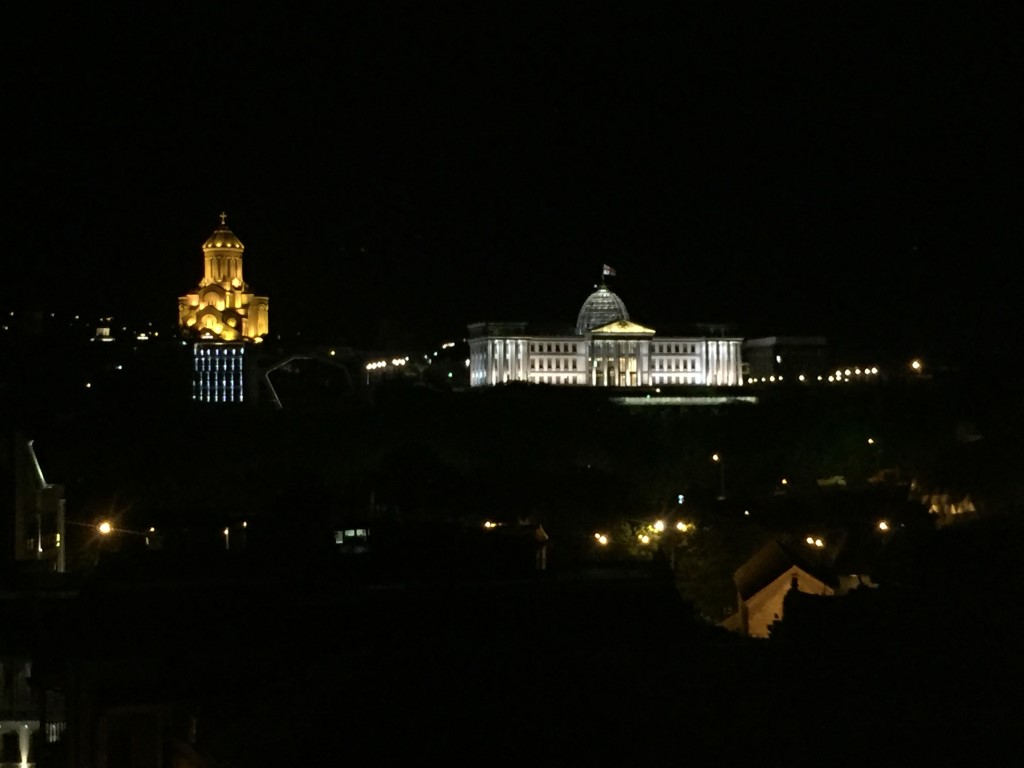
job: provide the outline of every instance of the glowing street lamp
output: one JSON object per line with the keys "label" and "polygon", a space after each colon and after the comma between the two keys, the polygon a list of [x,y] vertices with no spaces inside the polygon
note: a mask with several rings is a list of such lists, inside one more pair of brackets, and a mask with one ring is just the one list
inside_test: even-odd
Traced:
{"label": "glowing street lamp", "polygon": [[100,538],[107,538],[113,541],[118,540],[125,536],[136,536],[144,538],[147,547],[151,545],[150,537],[156,533],[155,527],[150,527],[147,532],[132,530],[115,526],[110,520],[104,520],[96,524],[83,523],[68,521],[67,524],[77,526],[91,530],[99,534]]}
{"label": "glowing street lamp", "polygon": [[720,501],[726,498],[725,490],[724,471],[724,459],[719,453],[713,453],[711,457],[712,461],[718,464],[720,477],[720,492],[718,498]]}

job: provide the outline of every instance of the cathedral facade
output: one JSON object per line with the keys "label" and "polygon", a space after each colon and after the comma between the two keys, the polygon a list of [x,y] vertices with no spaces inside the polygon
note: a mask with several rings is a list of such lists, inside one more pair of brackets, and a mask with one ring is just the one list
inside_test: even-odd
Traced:
{"label": "cathedral facade", "polygon": [[204,272],[197,289],[179,298],[179,327],[182,333],[193,338],[193,401],[209,403],[242,403],[256,380],[247,371],[252,354],[246,355],[246,349],[255,343],[260,343],[268,332],[269,298],[252,293],[243,277],[242,260],[244,246],[226,224],[226,214],[222,213],[220,225],[203,244]]}
{"label": "cathedral facade", "polygon": [[480,322],[468,326],[470,386],[484,386],[519,381],[541,384],[595,387],[646,387],[691,385],[710,386],[742,386],[741,338],[696,336],[658,336],[655,330],[631,321],[624,302],[602,282],[585,300],[578,314],[576,325],[553,333],[541,331],[527,323]]}
{"label": "cathedral facade", "polygon": [[226,224],[226,214],[222,213],[220,225],[203,244],[204,272],[197,289],[178,298],[179,326],[183,331],[207,340],[260,342],[268,332],[269,301],[267,297],[255,295],[244,280],[242,263],[244,246]]}

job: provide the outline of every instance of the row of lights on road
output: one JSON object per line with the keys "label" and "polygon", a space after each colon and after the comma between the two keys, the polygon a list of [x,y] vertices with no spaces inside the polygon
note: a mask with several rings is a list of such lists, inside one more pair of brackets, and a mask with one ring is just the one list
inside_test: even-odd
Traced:
{"label": "row of lights on road", "polygon": [[[864,377],[877,376],[880,372],[876,366],[862,368],[858,367],[839,369],[827,376],[821,375],[815,376],[818,382],[827,381],[831,383],[848,382],[862,376]],[[771,383],[782,382],[786,379],[781,374],[757,377],[753,376],[747,378],[747,383],[751,384],[758,383]],[[916,373],[921,373],[923,369],[923,364],[918,358],[909,362],[909,368]],[[797,376],[798,382],[807,382],[809,377],[802,373]]]}
{"label": "row of lights on road", "polygon": [[365,370],[370,371],[386,368],[389,364],[395,367],[400,367],[405,366],[409,360],[408,356],[403,358],[393,358],[390,362],[386,360],[378,360],[365,364]]}
{"label": "row of lights on road", "polygon": [[[410,356],[392,358],[390,362],[385,359],[370,362],[365,365],[365,369],[368,371],[384,368],[390,365],[398,367],[404,366],[410,362]],[[442,350],[453,348],[456,342],[443,342],[440,348]],[[423,359],[431,363],[431,355],[423,354]],[[432,356],[437,357],[439,351],[433,351]],[[335,354],[332,350],[331,355]]]}
{"label": "row of lights on road", "polygon": [[[103,536],[110,536],[114,534],[125,534],[145,537],[145,541],[148,547],[150,543],[150,535],[156,534],[156,528],[151,526],[147,531],[139,531],[115,527],[110,521],[103,521],[95,526],[95,530]],[[225,527],[221,532],[224,537],[225,545],[226,550],[230,548],[230,527]],[[241,523],[242,529],[247,529],[248,525],[246,520]]]}
{"label": "row of lights on road", "polygon": [[[827,381],[832,383],[839,382],[848,382],[852,380],[851,377],[879,375],[877,367],[863,369],[859,368],[838,370],[833,374],[829,374],[827,378],[823,375],[818,375],[815,379],[819,382]],[[759,377],[748,377],[747,382],[751,384],[758,383],[780,383],[785,381],[785,377],[781,374],[777,376],[773,375]],[[808,381],[808,377],[802,373],[797,376],[797,380],[802,383]]]}
{"label": "row of lights on road", "polygon": [[[636,535],[638,542],[643,545],[650,544],[657,534],[664,532],[666,528],[664,521],[660,520],[647,526]],[[819,536],[811,535],[805,538],[805,543],[810,547],[822,550],[825,546],[825,540]],[[595,532],[593,536],[597,544],[603,547],[608,546],[611,542],[611,538],[604,532]],[[675,524],[676,530],[685,533],[695,530],[695,525],[680,521]],[[892,529],[887,520],[880,520],[876,526],[877,530],[884,534]],[[745,511],[743,515],[749,515],[749,511]]]}

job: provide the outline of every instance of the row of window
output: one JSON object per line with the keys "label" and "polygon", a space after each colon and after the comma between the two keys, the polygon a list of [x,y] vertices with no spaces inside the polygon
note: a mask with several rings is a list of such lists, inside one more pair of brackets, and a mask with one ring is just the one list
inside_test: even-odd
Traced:
{"label": "row of window", "polygon": [[[196,348],[194,352],[195,356],[206,356],[217,355],[236,356],[244,354],[244,348],[240,346],[224,347],[215,347],[211,348],[206,346],[200,348]],[[109,329],[97,329],[107,331],[104,335],[109,335]]]}
{"label": "row of window", "polygon": [[[698,384],[702,383],[700,377],[692,375],[660,375],[658,376],[652,376],[652,383],[657,385],[688,384]],[[530,379],[536,383],[555,384],[582,384],[586,382],[582,376],[533,375]]]}
{"label": "row of window", "polygon": [[531,370],[563,370],[570,370],[570,365],[572,370],[577,370],[577,364],[578,362],[576,358],[566,359],[561,358],[549,359],[541,359],[531,358]]}
{"label": "row of window", "polygon": [[530,352],[539,352],[570,353],[574,354],[578,352],[578,343],[560,343],[556,342],[552,343],[530,343]]}
{"label": "row of window", "polygon": [[[552,358],[544,359],[530,358],[530,370],[578,370],[578,360],[574,358]],[[692,359],[655,360],[653,370],[660,371],[699,371],[697,361]],[[595,368],[599,367],[599,360],[595,358],[593,362]]]}
{"label": "row of window", "polygon": [[538,376],[533,380],[538,383],[555,384],[581,384],[585,382],[582,377],[567,376]]}
{"label": "row of window", "polygon": [[697,384],[701,383],[697,377],[693,376],[654,376],[652,378],[654,384]]}
{"label": "row of window", "polygon": [[[530,342],[529,347],[529,352],[536,353],[576,354],[580,352],[578,343],[560,342]],[[698,345],[694,343],[652,343],[652,351],[657,354],[698,354]],[[496,352],[500,347],[501,343],[496,341]],[[509,354],[506,349],[505,354]]]}
{"label": "row of window", "polygon": [[664,371],[665,370],[698,370],[697,361],[692,359],[685,359],[681,360],[678,359],[674,360],[654,360],[654,370]]}
{"label": "row of window", "polygon": [[693,354],[697,354],[697,344],[693,343],[655,343],[652,345],[654,353],[668,353]]}

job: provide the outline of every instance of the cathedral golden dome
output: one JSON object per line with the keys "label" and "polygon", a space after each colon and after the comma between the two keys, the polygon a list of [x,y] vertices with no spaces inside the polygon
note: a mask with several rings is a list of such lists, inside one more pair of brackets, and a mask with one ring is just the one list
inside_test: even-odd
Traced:
{"label": "cathedral golden dome", "polygon": [[226,224],[226,213],[220,213],[221,224],[204,243],[202,247],[204,251],[212,249],[231,249],[241,251],[245,249],[242,243]]}

